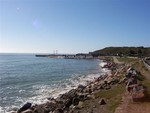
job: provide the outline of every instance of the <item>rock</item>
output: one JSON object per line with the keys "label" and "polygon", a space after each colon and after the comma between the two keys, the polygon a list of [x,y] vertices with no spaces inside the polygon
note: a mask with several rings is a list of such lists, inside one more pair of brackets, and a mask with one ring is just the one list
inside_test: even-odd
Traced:
{"label": "rock", "polygon": [[31,103],[27,103],[21,107],[18,111],[17,113],[21,113],[21,112],[26,110],[30,108],[32,104]]}
{"label": "rock", "polygon": [[55,104],[51,103],[48,103],[44,104],[38,105],[34,108],[33,113],[49,113],[51,111],[55,110],[56,106],[55,108]]}
{"label": "rock", "polygon": [[29,109],[27,110],[26,110],[20,113],[32,113],[34,112],[30,109]]}
{"label": "rock", "polygon": [[104,88],[107,90],[111,88],[111,87],[112,86],[108,85]]}
{"label": "rock", "polygon": [[85,86],[84,86],[80,84],[79,83],[78,88],[84,89],[85,88],[87,87]]}
{"label": "rock", "polygon": [[95,104],[94,106],[93,104],[93,108],[96,108]]}
{"label": "rock", "polygon": [[53,113],[63,113],[63,110],[61,109],[56,109],[56,111],[55,109]]}
{"label": "rock", "polygon": [[101,105],[105,105],[106,103],[104,99],[101,99],[98,103]]}
{"label": "rock", "polygon": [[72,104],[74,105],[78,105],[79,101],[80,101],[79,98],[75,98],[77,97],[73,98]]}
{"label": "rock", "polygon": [[10,111],[10,113],[18,113],[15,111]]}
{"label": "rock", "polygon": [[123,78],[119,80],[119,84],[124,83],[126,79],[124,76]]}
{"label": "rock", "polygon": [[12,106],[11,111],[14,111],[12,112],[18,111],[18,107],[13,107]]}
{"label": "rock", "polygon": [[68,107],[72,104],[72,100],[68,98],[64,103],[65,107],[63,108],[70,108]]}
{"label": "rock", "polygon": [[90,94],[92,93],[92,89],[90,87],[88,90],[89,95]]}
{"label": "rock", "polygon": [[79,101],[77,108],[78,107],[79,108],[83,108],[83,102]]}
{"label": "rock", "polygon": [[87,99],[95,99],[96,98],[94,94],[89,94],[88,96],[87,94]]}
{"label": "rock", "polygon": [[87,97],[88,93],[82,93],[84,94],[80,94],[79,93],[78,98],[83,101],[87,99]]}

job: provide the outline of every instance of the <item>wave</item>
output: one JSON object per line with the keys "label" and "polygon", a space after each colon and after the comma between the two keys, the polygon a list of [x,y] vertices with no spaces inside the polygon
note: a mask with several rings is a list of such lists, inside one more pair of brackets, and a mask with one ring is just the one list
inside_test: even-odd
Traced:
{"label": "wave", "polygon": [[[70,78],[63,80],[57,81],[53,81],[53,84],[48,85],[40,84],[32,85],[32,89],[29,90],[27,94],[26,90],[20,89],[19,91],[20,95],[23,95],[20,97],[15,97],[15,100],[14,105],[8,105],[5,107],[1,107],[0,105],[0,113],[6,113],[10,111],[12,109],[17,106],[20,107],[27,102],[30,102],[34,104],[41,104],[46,102],[47,100],[48,102],[47,98],[53,97],[51,98],[56,98],[60,95],[65,93],[72,89],[73,89],[77,88],[79,84],[85,85],[89,82],[87,81],[92,81],[100,76],[107,74],[105,73],[109,73],[111,72],[107,69],[104,68],[100,70],[102,71],[98,73],[94,73],[85,75],[74,75]],[[29,96],[27,95],[30,94]]]}

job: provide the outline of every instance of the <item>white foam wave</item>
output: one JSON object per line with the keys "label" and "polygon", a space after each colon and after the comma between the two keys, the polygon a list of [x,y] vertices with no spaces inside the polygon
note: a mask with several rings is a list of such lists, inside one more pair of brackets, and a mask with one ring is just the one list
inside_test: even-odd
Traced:
{"label": "white foam wave", "polygon": [[107,63],[106,62],[102,62],[98,65],[100,65],[100,67],[104,67]]}
{"label": "white foam wave", "polygon": [[[68,79],[61,81],[57,81],[57,83],[52,85],[36,85],[32,86],[33,91],[29,92],[33,95],[32,96],[24,98],[20,97],[17,97],[17,98],[16,102],[20,102],[22,103],[19,107],[23,105],[24,103],[29,102],[33,103],[34,104],[38,104],[45,103],[47,100],[47,98],[51,97],[55,98],[59,96],[61,94],[63,94],[67,92],[72,89],[75,89],[79,84],[86,85],[87,83],[87,81],[93,81],[94,79],[99,77],[100,76],[110,72],[110,71],[104,68],[103,68],[101,73],[94,74],[82,75],[81,76],[77,75],[69,79]],[[7,113],[8,109],[10,109],[10,107],[8,108],[4,108],[0,107],[0,113]],[[25,93],[25,91],[24,90],[20,90],[19,93]]]}

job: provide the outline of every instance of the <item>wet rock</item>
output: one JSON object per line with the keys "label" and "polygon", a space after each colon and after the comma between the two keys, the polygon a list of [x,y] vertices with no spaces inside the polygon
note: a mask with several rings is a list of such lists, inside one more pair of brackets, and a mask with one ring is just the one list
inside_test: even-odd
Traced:
{"label": "wet rock", "polygon": [[18,111],[17,113],[21,113],[21,112],[26,110],[30,108],[32,104],[31,103],[27,103],[21,107]]}
{"label": "wet rock", "polygon": [[101,99],[98,103],[101,105],[105,105],[106,103],[104,99]]}
{"label": "wet rock", "polygon": [[18,107],[13,107],[13,109],[12,107],[10,111],[17,112],[18,111]]}
{"label": "wet rock", "polygon": [[40,104],[42,105],[37,105],[33,111],[33,113],[48,113],[51,112],[46,110],[48,109],[45,109],[46,105],[44,104]]}
{"label": "wet rock", "polygon": [[32,113],[34,112],[30,109],[29,109],[27,110],[26,110],[20,113]]}
{"label": "wet rock", "polygon": [[17,111],[10,111],[10,113],[17,113]]}
{"label": "wet rock", "polygon": [[79,83],[78,88],[84,89],[85,88],[87,87],[85,86],[84,86],[80,84]]}

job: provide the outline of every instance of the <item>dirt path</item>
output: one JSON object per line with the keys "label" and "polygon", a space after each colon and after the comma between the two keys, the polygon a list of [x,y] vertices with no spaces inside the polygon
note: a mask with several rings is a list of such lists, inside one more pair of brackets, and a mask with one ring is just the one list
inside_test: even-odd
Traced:
{"label": "dirt path", "polygon": [[121,64],[123,64],[123,62],[118,61],[118,60],[114,55],[113,58],[114,63]]}
{"label": "dirt path", "polygon": [[148,102],[133,102],[131,96],[130,95],[126,93],[122,98],[122,103],[116,108],[115,113],[136,113],[134,112],[139,113],[150,113],[150,102],[146,101]]}
{"label": "dirt path", "polygon": [[115,113],[129,113],[127,111],[129,102],[131,99],[131,98],[127,92],[123,95],[121,103],[119,106],[119,107],[116,108]]}

